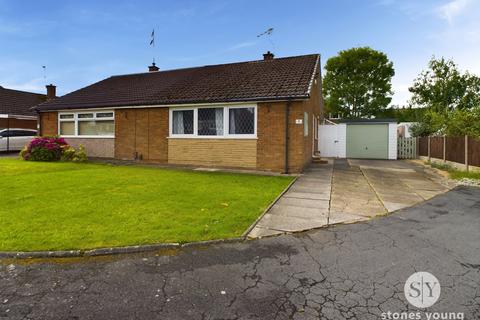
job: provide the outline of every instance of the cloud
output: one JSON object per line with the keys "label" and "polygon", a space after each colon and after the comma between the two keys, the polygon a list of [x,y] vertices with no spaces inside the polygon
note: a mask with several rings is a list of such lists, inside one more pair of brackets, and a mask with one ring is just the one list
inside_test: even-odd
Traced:
{"label": "cloud", "polygon": [[2,85],[5,88],[17,90],[30,92],[45,93],[46,90],[44,84],[44,79],[42,78],[37,78],[26,82],[3,82]]}
{"label": "cloud", "polygon": [[244,48],[251,47],[257,44],[257,42],[251,41],[247,42],[243,42],[236,44],[232,46],[227,49],[229,51],[233,51]]}
{"label": "cloud", "polygon": [[449,24],[453,24],[455,18],[465,12],[465,10],[472,1],[470,0],[453,0],[437,8],[437,12],[441,18],[445,19]]}

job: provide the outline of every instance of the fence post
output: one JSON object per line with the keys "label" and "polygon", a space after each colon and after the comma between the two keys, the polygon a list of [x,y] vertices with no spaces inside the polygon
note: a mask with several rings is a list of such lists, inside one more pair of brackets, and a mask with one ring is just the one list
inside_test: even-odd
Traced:
{"label": "fence post", "polygon": [[469,165],[468,152],[469,154],[468,145],[468,135],[465,135],[465,165],[467,173],[469,170]]}
{"label": "fence post", "polygon": [[446,137],[447,136],[443,135],[443,162],[446,163]]}
{"label": "fence post", "polygon": [[429,135],[428,137],[428,141],[427,145],[428,153],[428,162],[432,161],[431,160],[431,151],[430,153],[431,145],[431,140],[430,142],[431,137]]}
{"label": "fence post", "polygon": [[418,158],[420,158],[420,137],[416,137],[415,140],[415,159]]}

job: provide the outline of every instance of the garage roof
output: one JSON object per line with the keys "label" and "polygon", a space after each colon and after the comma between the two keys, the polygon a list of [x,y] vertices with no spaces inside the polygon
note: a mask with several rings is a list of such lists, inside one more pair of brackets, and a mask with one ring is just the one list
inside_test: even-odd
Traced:
{"label": "garage roof", "polygon": [[345,124],[353,123],[351,124],[358,123],[366,124],[370,123],[374,124],[383,123],[395,123],[399,122],[395,119],[340,119],[335,121],[335,122],[340,123],[347,123]]}

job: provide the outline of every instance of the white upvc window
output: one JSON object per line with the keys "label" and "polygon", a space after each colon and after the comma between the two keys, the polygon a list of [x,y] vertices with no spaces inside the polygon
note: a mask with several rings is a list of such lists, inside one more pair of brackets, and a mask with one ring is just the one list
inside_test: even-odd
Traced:
{"label": "white upvc window", "polygon": [[68,112],[60,112],[58,116],[58,134],[63,137],[101,138],[113,138],[115,133],[114,110],[103,110],[101,111],[90,111]]}
{"label": "white upvc window", "polygon": [[171,138],[220,138],[253,139],[257,137],[257,105],[236,105],[234,106],[216,106],[169,108],[169,133]]}

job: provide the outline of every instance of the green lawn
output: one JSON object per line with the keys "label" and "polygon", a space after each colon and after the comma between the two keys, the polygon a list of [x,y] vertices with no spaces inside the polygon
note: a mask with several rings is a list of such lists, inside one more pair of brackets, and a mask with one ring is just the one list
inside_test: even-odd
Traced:
{"label": "green lawn", "polygon": [[187,242],[240,236],[247,228],[290,182],[293,178],[223,173],[197,172],[134,166],[116,166],[103,164],[53,163],[30,162],[14,159],[0,159],[0,251],[17,251],[81,249],[165,242]]}

